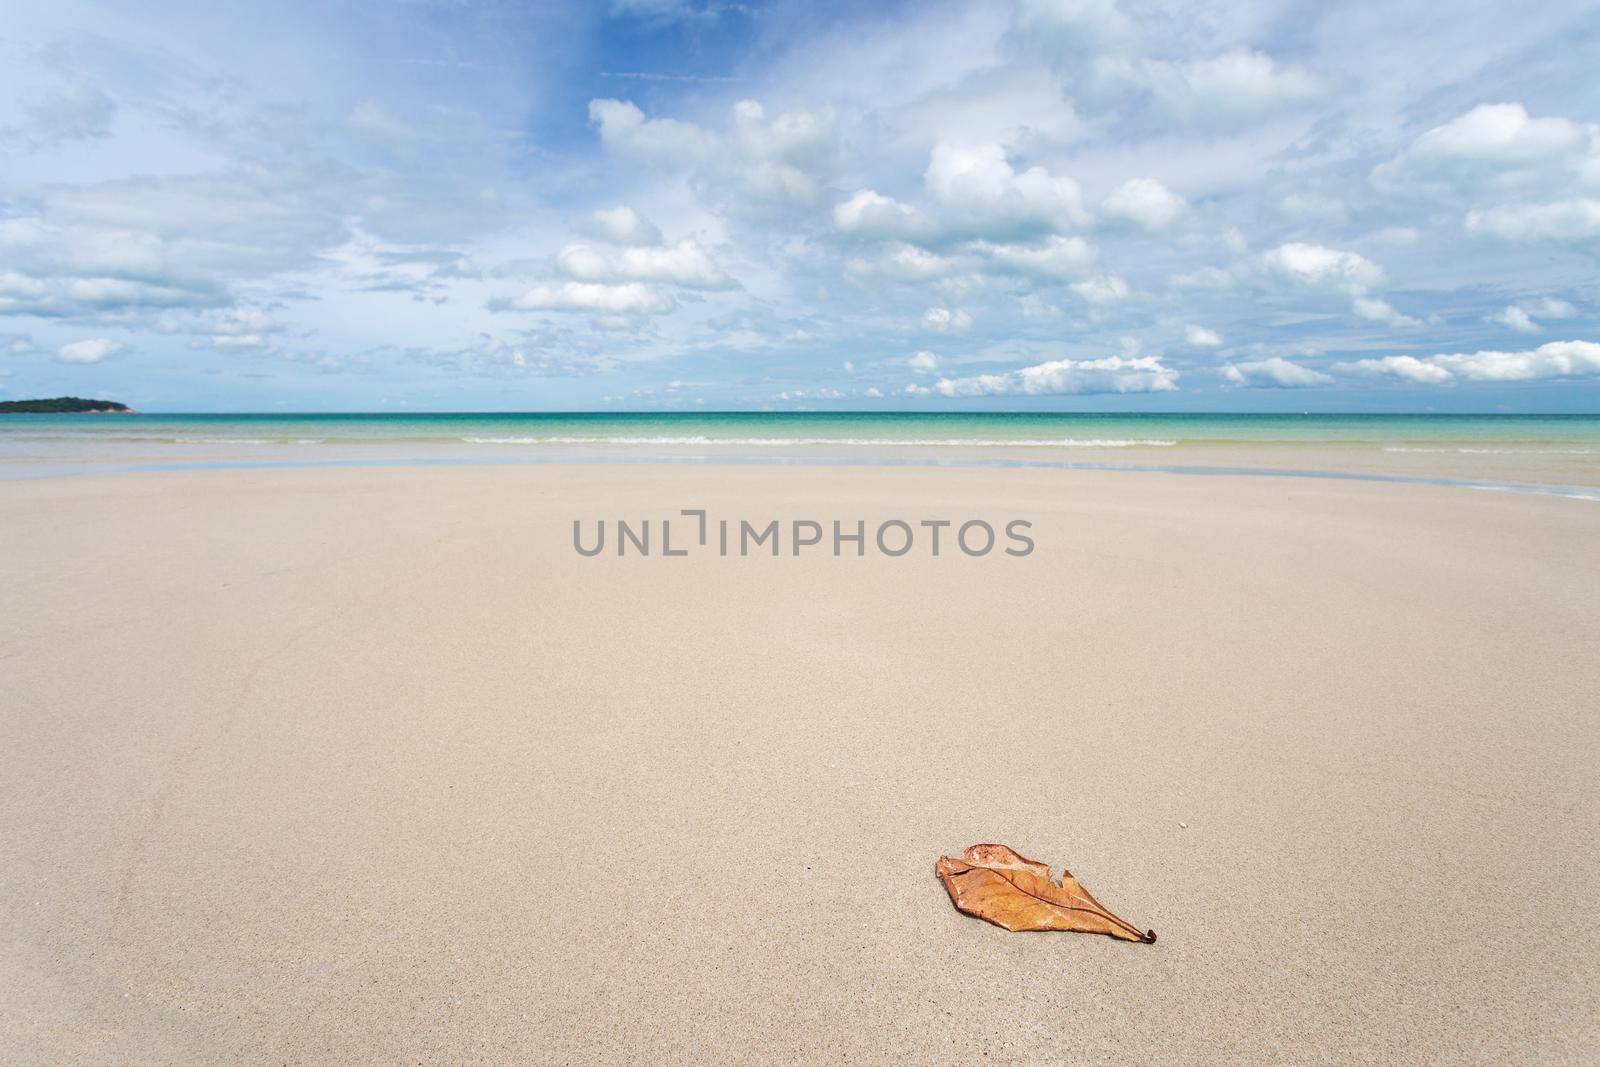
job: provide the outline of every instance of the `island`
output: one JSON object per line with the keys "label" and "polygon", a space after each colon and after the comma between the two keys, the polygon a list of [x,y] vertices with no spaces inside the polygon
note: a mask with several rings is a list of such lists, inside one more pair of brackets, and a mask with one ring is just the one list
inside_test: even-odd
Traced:
{"label": "island", "polygon": [[73,397],[58,397],[46,399],[0,401],[0,413],[106,413],[131,414],[135,411],[123,403],[114,401]]}

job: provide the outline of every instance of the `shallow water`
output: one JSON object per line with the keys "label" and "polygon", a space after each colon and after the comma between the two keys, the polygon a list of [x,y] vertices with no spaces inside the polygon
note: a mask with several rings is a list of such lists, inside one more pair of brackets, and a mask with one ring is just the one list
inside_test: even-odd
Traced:
{"label": "shallow water", "polygon": [[73,474],[305,466],[646,462],[1020,466],[1190,474],[1318,477],[1532,492],[1593,499],[1600,470],[1600,417],[1564,415],[1399,415],[856,413],[689,413],[681,414],[462,414],[0,415],[0,479]]}

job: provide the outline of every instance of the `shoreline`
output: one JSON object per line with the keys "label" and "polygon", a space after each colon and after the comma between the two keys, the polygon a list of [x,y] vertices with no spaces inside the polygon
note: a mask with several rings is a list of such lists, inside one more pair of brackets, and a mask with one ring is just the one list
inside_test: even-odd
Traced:
{"label": "shoreline", "polygon": [[1333,470],[1310,467],[1273,467],[1114,463],[1101,461],[992,457],[933,458],[929,457],[860,456],[848,457],[758,455],[754,456],[580,455],[497,457],[450,456],[432,457],[407,456],[265,460],[234,459],[86,464],[66,468],[31,470],[21,463],[10,469],[0,464],[0,482],[73,477],[109,477],[118,475],[215,471],[551,466],[646,466],[822,468],[926,468],[960,470],[1046,470],[1203,477],[1308,479],[1514,493],[1600,501],[1600,464],[1595,465],[1594,484],[1555,484],[1525,481],[1502,481],[1355,470]]}

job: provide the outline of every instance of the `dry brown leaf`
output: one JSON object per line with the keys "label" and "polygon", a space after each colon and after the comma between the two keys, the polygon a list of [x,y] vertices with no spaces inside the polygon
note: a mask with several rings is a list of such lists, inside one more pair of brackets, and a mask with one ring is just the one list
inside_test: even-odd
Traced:
{"label": "dry brown leaf", "polygon": [[1155,931],[1142,932],[1104,907],[1066,870],[1059,885],[1051,879],[1048,865],[1027,859],[1005,845],[979,844],[967,848],[963,859],[940,857],[935,872],[943,881],[957,909],[1013,931],[1064,930],[1107,934],[1121,939],[1154,943]]}

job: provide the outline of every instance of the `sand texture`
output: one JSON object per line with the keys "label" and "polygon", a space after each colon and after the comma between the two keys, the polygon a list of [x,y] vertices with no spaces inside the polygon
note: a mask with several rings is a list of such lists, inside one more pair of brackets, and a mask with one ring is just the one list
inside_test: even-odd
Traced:
{"label": "sand texture", "polygon": [[[1385,484],[1033,470],[547,466],[236,471],[47,479],[0,486],[0,1061],[253,1062],[1456,1063],[1593,1061],[1600,1033],[1600,502]],[[732,518],[1029,518],[1038,547],[1031,557],[580,558],[570,547],[572,519],[658,517],[689,506]],[[956,912],[933,871],[936,858],[986,840],[1072,870],[1111,910],[1160,935],[1151,946],[1079,934],[1011,934]]]}

